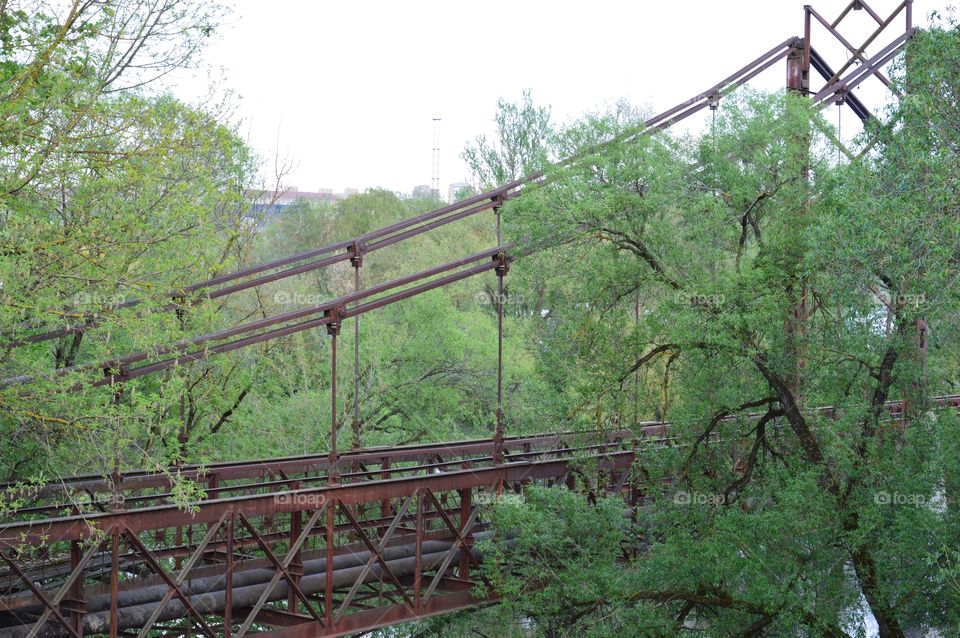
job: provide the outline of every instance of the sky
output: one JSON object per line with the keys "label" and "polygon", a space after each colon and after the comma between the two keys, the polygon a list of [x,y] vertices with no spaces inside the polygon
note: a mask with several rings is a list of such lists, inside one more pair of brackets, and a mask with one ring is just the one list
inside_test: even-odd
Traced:
{"label": "sky", "polygon": [[[449,185],[470,175],[459,154],[480,133],[492,134],[497,98],[515,101],[529,88],[536,104],[550,106],[554,123],[563,124],[588,111],[601,111],[622,99],[657,113],[706,89],[783,40],[803,32],[803,0],[691,0],[669,2],[594,0],[588,3],[559,0],[408,1],[235,0],[232,14],[205,50],[201,69],[175,78],[175,91],[187,100],[201,96],[210,80],[235,93],[234,116],[240,131],[264,161],[264,177],[271,183],[277,164],[289,166],[282,183],[305,190],[381,187],[408,194],[416,184],[431,184],[434,117],[439,117],[440,191],[445,196]],[[811,41],[836,69],[848,59],[845,49],[823,28],[815,24]],[[864,11],[855,11],[839,27],[853,45],[860,45],[877,25]],[[751,84],[761,89],[776,90],[784,85],[785,64],[777,64]],[[882,85],[872,78],[857,92],[875,112],[886,98]],[[923,27],[930,11],[946,9],[946,0],[916,0],[913,22]],[[813,7],[831,22],[847,4],[848,0],[814,0]],[[848,134],[856,130],[852,112],[832,108],[828,116]],[[866,53],[874,53],[904,30],[903,14]],[[884,19],[899,5],[899,0],[868,0]],[[685,125],[695,129],[703,120]]]}

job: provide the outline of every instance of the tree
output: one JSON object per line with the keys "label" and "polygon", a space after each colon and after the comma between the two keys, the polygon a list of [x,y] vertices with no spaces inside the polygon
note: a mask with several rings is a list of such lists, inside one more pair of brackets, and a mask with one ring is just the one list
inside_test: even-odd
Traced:
{"label": "tree", "polygon": [[[208,329],[219,320],[225,305],[194,306],[194,299],[180,299],[180,312],[155,312],[173,302],[168,292],[223,272],[246,259],[254,226],[247,221],[246,191],[256,181],[256,161],[229,122],[227,104],[210,101],[196,107],[156,90],[163,75],[189,65],[224,13],[220,5],[176,0],[99,2],[78,0],[49,6],[28,2],[0,3],[0,277],[2,285],[0,369],[4,378],[28,373],[46,379],[28,389],[7,389],[0,398],[0,427],[8,438],[0,453],[4,473],[11,479],[70,468],[100,471],[124,464],[164,463],[182,456],[183,432],[203,414],[214,424],[244,392],[231,386],[231,364],[204,364],[171,372],[162,378],[111,390],[71,391],[77,378],[51,379],[52,371],[178,340],[186,331]],[[73,331],[56,340],[17,347],[25,337],[61,328],[96,324],[99,329]],[[192,398],[215,388],[224,398],[196,410]],[[115,305],[134,298],[143,301],[135,310],[117,311]]]}
{"label": "tree", "polygon": [[[799,134],[816,115],[801,96],[746,94],[725,102],[710,133],[691,139],[656,133],[626,144],[611,142],[631,125],[613,115],[580,121],[562,134],[560,145],[581,149],[581,160],[555,170],[545,186],[532,190],[503,210],[510,234],[557,247],[516,266],[547,274],[548,339],[540,355],[545,363],[562,360],[572,372],[558,375],[566,410],[581,426],[631,423],[633,410],[670,419],[683,446],[642,452],[640,464],[654,499],[645,509],[645,539],[617,577],[616,592],[564,590],[563,582],[592,583],[591,561],[570,561],[536,581],[560,598],[535,619],[538,635],[546,635],[575,610],[584,635],[623,635],[639,621],[638,635],[674,635],[685,626],[714,635],[851,635],[861,606],[878,621],[881,637],[904,635],[909,627],[956,631],[959,608],[951,548],[960,529],[955,507],[956,416],[915,410],[906,429],[892,427],[884,403],[897,397],[955,392],[955,329],[960,310],[956,257],[960,252],[957,137],[955,79],[960,36],[953,26],[916,36],[898,80],[909,95],[886,121],[870,127],[878,146],[862,163],[833,164],[824,139]],[[539,600],[530,583],[537,547],[513,554],[515,567],[505,583],[523,614],[533,614]],[[799,287],[807,285],[812,299],[802,332],[789,329]],[[914,330],[920,317],[929,324],[932,342],[925,378]],[[572,525],[581,515],[574,505],[542,515],[554,526]],[[562,539],[543,538],[546,548],[581,543],[582,536],[567,533]],[[707,442],[712,436],[739,443],[735,453]],[[805,405],[838,405],[835,415],[810,412]],[[795,385],[799,349],[808,362]],[[666,490],[659,477],[675,477]]]}
{"label": "tree", "polygon": [[[388,445],[489,436],[495,411],[496,321],[492,299],[486,290],[492,276],[464,281],[360,317],[359,420],[365,445]],[[265,436],[271,439],[270,449],[291,453],[324,448],[328,429],[315,423],[326,422],[329,391],[329,344],[325,335],[310,333],[279,344],[270,357],[275,372],[251,393],[249,403],[241,409],[236,426],[210,443],[209,454],[214,455],[232,446],[231,454],[244,455],[237,447],[238,438],[249,456],[262,449]],[[387,190],[371,189],[329,205],[293,206],[273,217],[260,236],[257,259],[268,260],[300,250],[358,235],[422,212],[423,201],[400,198]],[[360,274],[362,287],[374,286],[491,247],[493,239],[489,217],[477,216],[454,222],[385,249],[365,254]],[[546,395],[532,357],[527,317],[518,316],[507,326],[505,380],[509,398],[510,433],[543,429],[539,406]],[[271,313],[319,303],[353,291],[355,274],[347,262],[264,287],[263,296],[273,303]],[[339,370],[341,440],[346,447],[353,443],[349,425],[353,419],[353,357],[341,355]],[[340,352],[353,353],[352,322],[340,333]],[[302,426],[310,434],[284,437],[282,433]]]}
{"label": "tree", "polygon": [[529,90],[523,92],[521,102],[509,102],[502,98],[498,100],[495,118],[496,136],[493,140],[479,134],[474,145],[467,145],[461,155],[476,179],[484,190],[510,182],[541,169],[546,165],[548,144],[551,133],[550,107],[535,107]]}

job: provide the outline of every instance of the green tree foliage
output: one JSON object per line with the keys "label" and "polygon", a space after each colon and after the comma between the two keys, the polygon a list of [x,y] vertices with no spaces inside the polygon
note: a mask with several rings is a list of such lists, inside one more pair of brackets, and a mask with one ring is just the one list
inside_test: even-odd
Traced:
{"label": "green tree foliage", "polygon": [[[0,426],[11,444],[0,449],[5,477],[23,479],[77,472],[105,473],[127,467],[163,467],[180,462],[326,450],[329,444],[329,339],[322,330],[196,362],[110,388],[86,389],[79,385],[90,373],[56,377],[57,371],[169,345],[181,339],[280,312],[314,305],[354,290],[354,272],[346,263],[221,299],[205,300],[202,292],[171,298],[170,291],[241,267],[357,235],[441,205],[434,200],[403,200],[387,190],[373,189],[331,205],[296,204],[265,220],[250,219],[248,193],[255,195],[255,161],[230,125],[227,104],[186,105],[164,93],[159,78],[188,65],[223,15],[221,6],[184,0],[97,2],[77,1],[50,7],[28,2],[2,4],[2,73],[0,209],[0,331],[5,347],[0,353],[2,377],[29,376],[37,383],[0,389]],[[496,346],[493,279],[465,282],[361,319],[360,423],[369,444],[488,435],[495,411]],[[361,273],[362,285],[377,284],[494,245],[493,215],[464,221],[366,257]],[[547,396],[537,374],[529,310],[517,299],[508,304],[506,389],[511,431],[543,429],[540,406]],[[495,180],[540,165],[549,112],[532,106],[528,94],[523,105],[503,105],[496,153],[484,155]],[[353,332],[348,324],[341,337],[339,424],[342,444],[351,445]],[[57,340],[9,348],[30,335],[76,325],[86,326]],[[533,123],[536,135],[511,135],[518,123]],[[114,308],[132,299],[141,300],[133,309]]]}
{"label": "green tree foliage", "polygon": [[543,168],[548,158],[546,152],[551,134],[550,108],[534,105],[530,91],[526,90],[520,102],[509,102],[502,98],[498,100],[495,118],[496,134],[494,140],[480,134],[473,145],[467,145],[461,155],[483,189],[489,189],[515,180]]}
{"label": "green tree foliage", "polygon": [[[956,95],[960,34],[954,25],[917,35],[897,76],[906,97],[882,123],[873,122],[863,135],[875,147],[862,161],[837,165],[828,140],[813,132],[829,128],[800,96],[747,93],[725,100],[710,130],[699,136],[629,135],[639,123],[614,112],[577,121],[558,136],[564,154],[582,153],[582,160],[554,171],[547,183],[509,204],[504,212],[510,234],[555,247],[521,264],[545,280],[539,364],[557,392],[556,414],[574,415],[580,426],[626,424],[653,417],[670,419],[682,446],[642,449],[638,472],[651,478],[636,537],[594,529],[576,497],[532,491],[521,506],[507,501],[494,517],[499,540],[490,577],[510,596],[513,615],[525,619],[535,635],[672,636],[689,629],[705,635],[854,636],[864,613],[876,618],[882,638],[931,627],[950,634],[958,630],[955,545],[960,528],[956,507],[957,418],[925,410],[923,397],[956,391],[957,256],[960,252]],[[892,427],[883,402],[904,396],[912,401],[907,428]],[[930,346],[926,366],[916,344],[925,321]],[[608,560],[621,546],[628,550],[618,569]],[[816,405],[839,406],[833,416],[809,410]],[[605,521],[608,504],[600,503],[595,516]]]}
{"label": "green tree foliage", "polygon": [[[490,436],[496,407],[496,368],[497,354],[494,276],[464,281],[360,317],[359,419],[365,445],[384,445]],[[277,454],[325,450],[329,440],[329,338],[323,332],[311,332],[272,346],[271,355],[259,364],[270,369],[237,413],[234,425],[209,441],[204,453],[210,456],[256,456],[266,445]],[[329,205],[295,204],[274,216],[259,235],[257,259],[265,260],[370,231],[438,206],[438,202],[403,199],[386,190],[372,189]],[[365,256],[360,273],[362,287],[374,286],[495,245],[492,214],[457,222]],[[540,418],[545,393],[532,352],[531,317],[520,300],[511,299],[505,334],[505,384],[510,432],[540,431],[546,427]],[[259,293],[270,314],[323,302],[354,290],[354,270],[347,262],[303,276],[266,286]],[[338,417],[340,442],[345,448],[353,444],[353,320],[344,324],[339,340]]]}
{"label": "green tree foliage", "polygon": [[[244,259],[254,226],[246,221],[245,191],[254,182],[256,163],[227,120],[227,105],[212,102],[192,107],[154,88],[165,74],[192,64],[196,53],[224,12],[214,3],[127,0],[105,3],[78,0],[64,3],[6,2],[0,4],[0,277],[0,330],[4,344],[15,343],[29,335],[94,321],[98,330],[75,332],[57,340],[0,351],[2,376],[33,375],[48,380],[54,371],[177,340],[188,330],[199,331],[211,325],[220,308],[214,305],[183,312],[152,312],[172,302],[167,292],[229,270]],[[0,450],[4,475],[17,477],[69,468],[101,471],[156,455],[164,463],[183,453],[171,424],[216,419],[234,399],[230,378],[236,364],[224,363],[173,372],[163,378],[125,387],[122,397],[109,390],[71,392],[71,379],[5,391],[0,401],[0,426],[9,445]],[[134,298],[144,301],[134,311],[116,312],[109,308]]]}

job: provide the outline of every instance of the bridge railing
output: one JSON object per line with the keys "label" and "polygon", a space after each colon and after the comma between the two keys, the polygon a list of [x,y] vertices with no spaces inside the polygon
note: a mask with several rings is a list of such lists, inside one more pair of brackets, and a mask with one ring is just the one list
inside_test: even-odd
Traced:
{"label": "bridge railing", "polygon": [[[486,529],[482,508],[499,492],[519,491],[531,483],[574,485],[576,460],[569,454],[552,453],[559,458],[438,469],[431,463],[419,474],[196,502],[188,511],[169,505],[19,523],[0,527],[0,558],[10,569],[0,582],[0,637],[108,634],[137,630],[142,637],[153,627],[172,622],[187,623],[203,635],[239,635],[267,626],[284,627],[282,635],[338,635],[473,604],[476,581],[470,572],[481,558],[473,551],[474,539]],[[609,491],[629,493],[633,451],[609,449],[593,456]],[[548,450],[520,453],[551,456]]]}

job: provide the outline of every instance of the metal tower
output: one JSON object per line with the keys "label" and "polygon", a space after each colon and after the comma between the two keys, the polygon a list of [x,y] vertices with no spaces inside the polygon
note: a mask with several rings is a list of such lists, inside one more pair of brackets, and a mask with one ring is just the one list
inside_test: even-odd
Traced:
{"label": "metal tower", "polygon": [[440,198],[439,184],[440,186],[439,177],[440,151],[439,147],[440,137],[440,124],[441,120],[440,116],[433,116],[433,123],[432,173],[431,188],[434,197]]}

